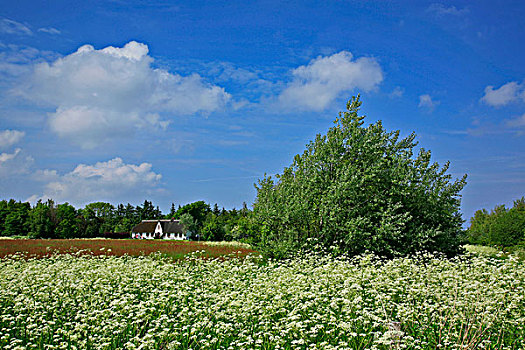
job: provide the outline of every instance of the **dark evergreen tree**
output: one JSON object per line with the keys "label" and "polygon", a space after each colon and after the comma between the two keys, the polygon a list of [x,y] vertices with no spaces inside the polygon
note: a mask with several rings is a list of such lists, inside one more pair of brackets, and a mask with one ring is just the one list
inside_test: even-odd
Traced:
{"label": "dark evergreen tree", "polygon": [[215,203],[213,207],[213,211],[212,209],[213,214],[217,216],[220,215],[221,212],[220,211],[219,207],[217,203]]}
{"label": "dark evergreen tree", "polygon": [[174,203],[172,203],[171,206],[170,212],[167,217],[169,219],[174,218],[176,214],[176,211]]}

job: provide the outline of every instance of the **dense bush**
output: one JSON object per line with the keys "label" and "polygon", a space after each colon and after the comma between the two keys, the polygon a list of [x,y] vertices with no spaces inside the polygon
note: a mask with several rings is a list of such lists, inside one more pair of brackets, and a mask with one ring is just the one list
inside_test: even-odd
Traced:
{"label": "dense bush", "polygon": [[387,132],[380,121],[364,128],[364,116],[357,116],[361,103],[358,96],[347,103],[347,111],[342,112],[325,135],[318,135],[314,141],[310,142],[302,155],[296,155],[292,165],[274,179],[267,175],[256,185],[257,195],[253,213],[262,226],[258,237],[259,249],[272,256],[284,256],[304,246],[314,250],[317,243],[336,251],[352,254],[372,251],[384,256],[406,255],[418,251],[437,251],[452,255],[458,251],[462,220],[459,212],[460,200],[458,194],[466,183],[466,176],[459,180],[451,181],[451,176],[447,174],[449,163],[440,168],[438,164],[430,162],[431,152],[421,149],[416,157],[412,152],[416,145],[414,133],[403,139],[399,139],[399,131]]}
{"label": "dense bush", "polygon": [[489,213],[486,209],[482,209],[475,212],[474,216],[470,219],[470,226],[467,232],[467,236],[470,243],[474,244],[491,245],[495,245],[504,247],[508,247],[516,245],[525,241],[525,196],[520,199],[515,201],[513,207],[508,209],[503,205],[497,206]]}

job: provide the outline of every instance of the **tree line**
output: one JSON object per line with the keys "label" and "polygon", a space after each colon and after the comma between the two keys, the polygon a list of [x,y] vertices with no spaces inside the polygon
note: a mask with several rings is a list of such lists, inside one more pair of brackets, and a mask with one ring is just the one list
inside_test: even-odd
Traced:
{"label": "tree line", "polygon": [[199,201],[176,207],[172,205],[169,213],[163,214],[161,210],[150,201],[146,200],[142,205],[120,204],[116,206],[105,202],[96,202],[88,204],[83,208],[78,209],[68,203],[57,204],[53,200],[39,201],[32,207],[30,203],[12,200],[0,200],[0,236],[17,236],[33,238],[87,238],[102,237],[123,238],[128,237],[132,228],[143,220],[166,219],[177,219],[181,221],[196,239],[209,240],[239,240],[248,238],[253,232],[251,218],[252,213],[244,202],[241,210],[220,208],[217,203],[211,206],[203,201]]}
{"label": "tree line", "polygon": [[474,244],[494,246],[509,247],[521,244],[525,245],[525,196],[513,202],[513,208],[506,208],[505,205],[499,205],[490,211],[483,209],[476,211],[470,222],[470,226],[467,231],[467,237],[470,243]]}

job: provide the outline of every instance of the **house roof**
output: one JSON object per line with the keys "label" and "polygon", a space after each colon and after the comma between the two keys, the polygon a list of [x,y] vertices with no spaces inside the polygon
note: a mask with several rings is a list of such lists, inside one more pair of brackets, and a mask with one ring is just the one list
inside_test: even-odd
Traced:
{"label": "house roof", "polygon": [[186,231],[180,221],[177,220],[175,221],[161,222],[162,228],[164,233],[185,233]]}
{"label": "house roof", "polygon": [[162,228],[163,233],[185,233],[184,227],[180,222],[179,220],[143,220],[142,222],[132,228],[131,233],[154,233],[157,225],[160,221]]}
{"label": "house roof", "polygon": [[131,232],[136,233],[146,233],[155,232],[155,230],[157,223],[155,222],[142,222],[132,228]]}

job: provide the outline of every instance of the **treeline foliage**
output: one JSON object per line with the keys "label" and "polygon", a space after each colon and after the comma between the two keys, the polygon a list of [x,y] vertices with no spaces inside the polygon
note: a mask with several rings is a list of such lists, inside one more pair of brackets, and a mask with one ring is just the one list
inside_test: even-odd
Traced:
{"label": "treeline foliage", "polygon": [[485,209],[477,210],[470,221],[470,226],[467,232],[467,237],[470,243],[483,245],[507,247],[514,246],[521,243],[525,245],[525,196],[520,199],[515,201],[512,208],[507,208],[503,205],[496,206],[490,213]]}
{"label": "treeline foliage", "polygon": [[244,202],[242,210],[233,210],[220,209],[216,203],[212,209],[209,204],[199,201],[175,208],[173,203],[169,214],[164,215],[158,207],[153,205],[150,201],[145,200],[142,206],[124,205],[119,203],[116,207],[109,203],[101,202],[90,203],[83,208],[77,209],[68,203],[58,204],[51,200],[44,202],[40,201],[33,206],[26,202],[18,202],[12,199],[0,201],[0,236],[24,236],[32,238],[70,238],[117,237],[111,233],[130,232],[132,228],[143,220],[179,218],[196,239],[211,240],[237,240],[248,237],[246,228],[251,226],[246,224],[251,216],[251,212]]}
{"label": "treeline foliage", "polygon": [[453,182],[447,173],[449,162],[440,168],[437,163],[431,163],[431,153],[422,149],[414,156],[415,133],[401,139],[399,131],[387,132],[380,121],[364,128],[364,117],[357,115],[361,104],[358,97],[348,102],[346,111],[342,112],[325,135],[319,135],[309,143],[303,154],[295,156],[293,163],[274,179],[266,176],[259,181],[254,209],[255,220],[262,225],[259,237],[259,249],[272,256],[285,256],[303,247],[315,249],[318,244],[333,251],[354,255],[369,251],[385,256],[405,255],[419,251],[437,251],[452,255],[458,251],[462,229],[459,193],[466,183],[466,176]]}

